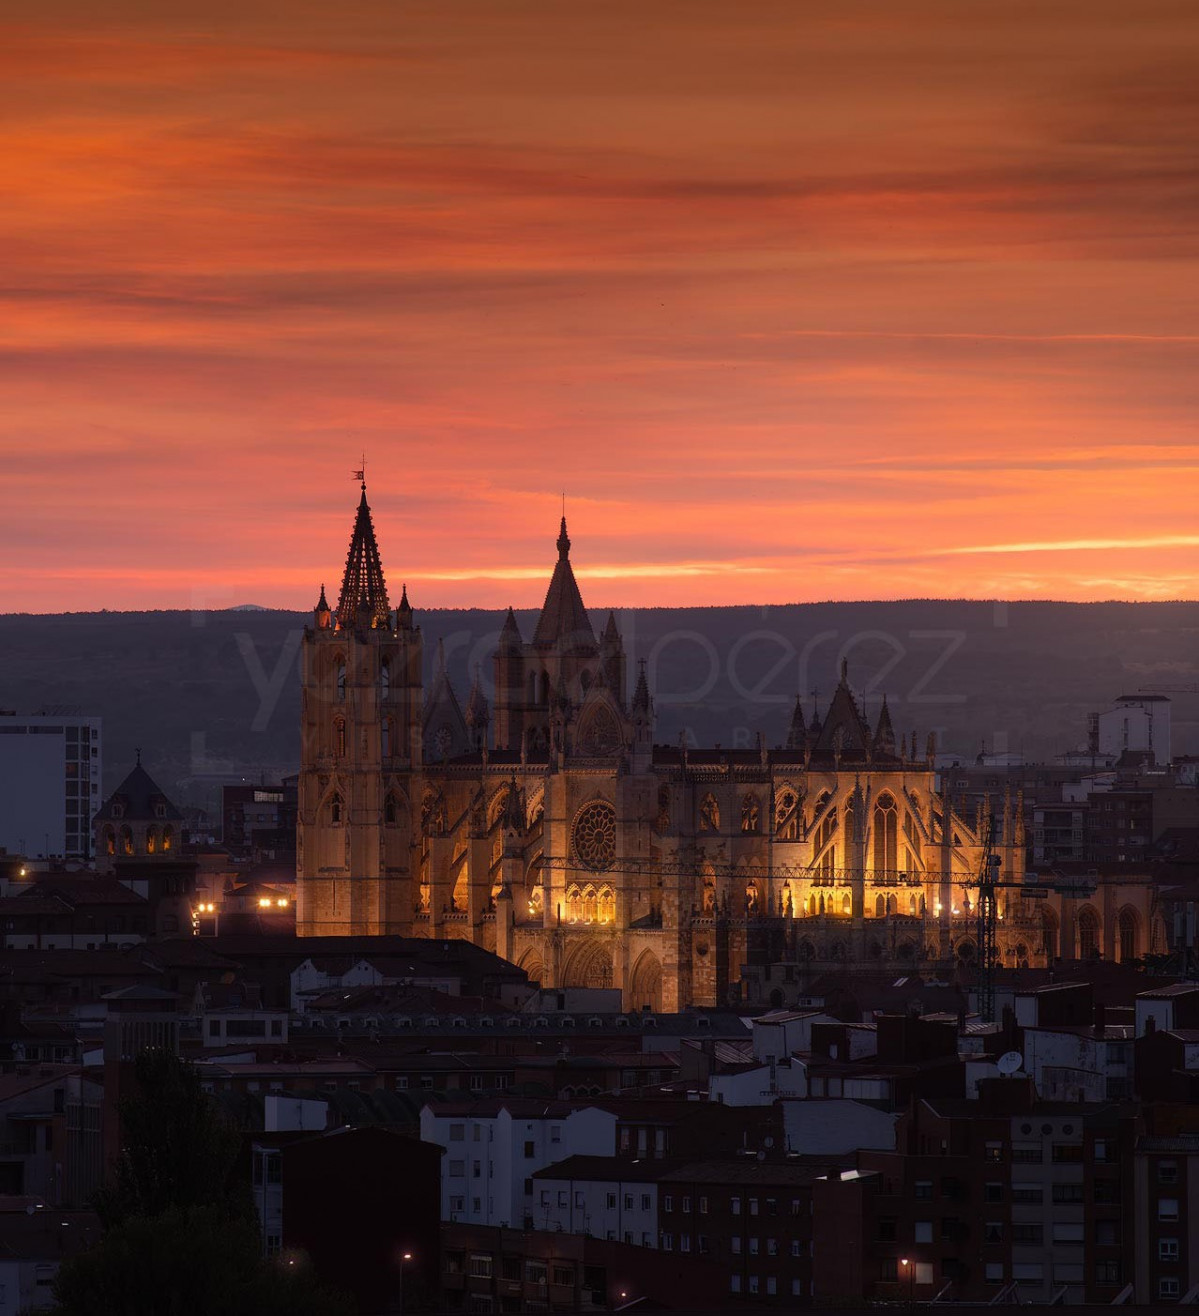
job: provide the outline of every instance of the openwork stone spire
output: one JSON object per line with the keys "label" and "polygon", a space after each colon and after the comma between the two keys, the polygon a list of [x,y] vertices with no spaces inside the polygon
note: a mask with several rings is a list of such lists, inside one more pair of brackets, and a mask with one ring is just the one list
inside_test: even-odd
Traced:
{"label": "openwork stone spire", "polygon": [[558,558],[533,638],[534,646],[595,649],[595,637],[575,579],[569,558],[570,543],[563,515],[557,542]]}
{"label": "openwork stone spire", "polygon": [[355,624],[360,609],[368,610],[373,627],[389,627],[390,609],[382,566],[365,489],[364,481],[349,550],[337,610],[338,625],[342,627],[349,627]]}

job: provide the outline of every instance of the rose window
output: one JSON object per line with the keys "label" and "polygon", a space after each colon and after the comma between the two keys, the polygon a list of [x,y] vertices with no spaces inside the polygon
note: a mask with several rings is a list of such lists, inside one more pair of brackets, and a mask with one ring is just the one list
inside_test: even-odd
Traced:
{"label": "rose window", "polygon": [[581,864],[594,871],[600,871],[610,868],[615,860],[616,848],[616,818],[613,806],[605,802],[594,802],[584,807],[575,820],[572,839],[575,856]]}

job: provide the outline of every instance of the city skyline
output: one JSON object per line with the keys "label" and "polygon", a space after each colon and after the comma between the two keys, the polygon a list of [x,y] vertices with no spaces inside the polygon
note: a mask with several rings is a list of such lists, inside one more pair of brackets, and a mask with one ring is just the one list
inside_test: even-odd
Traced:
{"label": "city skyline", "polygon": [[8,256],[0,371],[7,402],[0,438],[10,496],[0,546],[22,568],[8,584],[6,612],[259,605],[306,609],[339,574],[362,452],[388,580],[407,583],[414,607],[539,605],[565,491],[577,572],[594,607],[921,597],[1195,598],[1196,253],[1192,170],[1199,130],[1190,72],[1198,37],[1188,5],[1019,5],[999,13],[925,1],[896,12],[877,0],[826,13],[788,3],[555,6],[546,3],[389,6],[369,0],[336,19],[319,6],[183,4],[161,12],[121,0],[101,13],[80,3],[0,19],[0,63],[13,94],[0,134],[8,163],[0,232]]}

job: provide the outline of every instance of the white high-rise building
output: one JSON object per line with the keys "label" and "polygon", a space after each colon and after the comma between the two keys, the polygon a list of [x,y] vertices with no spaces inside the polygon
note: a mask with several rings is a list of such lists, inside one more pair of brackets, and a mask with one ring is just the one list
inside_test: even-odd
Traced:
{"label": "white high-rise building", "polygon": [[5,712],[0,713],[0,849],[31,858],[90,860],[92,851],[91,821],[100,804],[102,760],[101,718],[46,714],[21,716]]}

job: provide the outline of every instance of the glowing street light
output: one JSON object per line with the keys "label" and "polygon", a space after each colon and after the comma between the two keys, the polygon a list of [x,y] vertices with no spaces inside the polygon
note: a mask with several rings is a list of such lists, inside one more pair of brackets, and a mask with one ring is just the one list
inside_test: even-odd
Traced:
{"label": "glowing street light", "polygon": [[404,1310],[404,1272],[405,1264],[409,1262],[413,1259],[413,1253],[406,1251],[401,1254],[399,1265],[399,1308],[400,1316],[403,1316]]}

